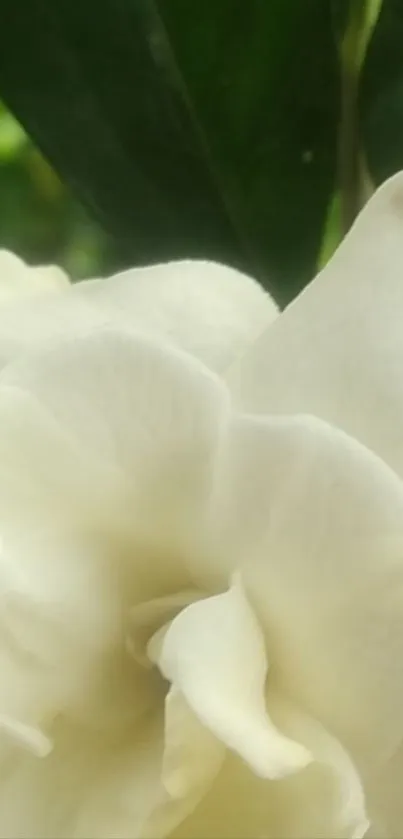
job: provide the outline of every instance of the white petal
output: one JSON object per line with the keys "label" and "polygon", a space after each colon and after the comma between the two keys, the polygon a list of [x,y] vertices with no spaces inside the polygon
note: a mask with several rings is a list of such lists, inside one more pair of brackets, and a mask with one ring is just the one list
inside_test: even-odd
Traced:
{"label": "white petal", "polygon": [[143,667],[151,668],[153,663],[147,653],[147,645],[158,630],[173,619],[177,613],[194,601],[200,599],[203,595],[196,589],[185,589],[175,593],[151,600],[139,603],[130,609],[130,619],[126,646],[131,656]]}
{"label": "white petal", "polygon": [[368,792],[367,796],[371,807],[371,822],[372,828],[369,836],[373,839],[389,839],[389,837],[399,837],[403,835],[403,810],[402,789],[403,767],[403,748],[401,744],[393,757],[382,766],[380,771],[370,773],[365,779]]}
{"label": "white petal", "polygon": [[[346,743],[353,754],[377,765],[390,757],[403,739],[403,675],[401,665],[403,654],[403,486],[399,478],[382,461],[347,435],[316,419],[305,417],[262,419],[244,418],[235,422],[226,457],[222,458],[221,486],[212,505],[217,531],[215,559],[210,568],[210,585],[219,569],[242,565],[242,574],[264,627],[273,674],[300,703]],[[208,585],[208,567],[198,569],[204,585]]]}
{"label": "white petal", "polygon": [[[145,691],[130,674],[137,669],[124,647],[130,608],[140,600],[172,591],[186,574],[181,551],[194,532],[210,487],[215,451],[228,410],[225,395],[212,375],[194,361],[157,347],[153,342],[109,334],[55,348],[53,353],[21,365],[0,387],[0,490],[3,544],[0,559],[0,659],[1,665],[0,714],[13,722],[15,733],[42,732],[54,715],[64,710],[78,719],[114,727],[134,715]],[[129,699],[129,686],[133,686],[133,698]]]}
{"label": "white petal", "polygon": [[339,426],[381,455],[396,469],[403,474],[403,436],[401,432],[401,418],[403,414],[403,331],[401,327],[403,314],[403,174],[400,173],[382,186],[364,209],[350,232],[331,261],[317,278],[261,337],[231,373],[231,383],[238,402],[248,410],[264,413],[311,413]]}
{"label": "white petal", "polygon": [[[51,749],[50,728],[54,719],[62,714],[92,729],[119,732],[125,725],[132,724],[148,706],[153,696],[153,684],[134,663],[124,648],[126,604],[113,565],[104,561],[96,546],[92,553],[75,544],[65,536],[63,543],[29,540],[20,552],[0,557],[0,669],[2,676],[0,684],[0,742],[26,748],[34,753],[43,755]],[[10,576],[8,564],[15,573]]]}
{"label": "white petal", "polygon": [[85,281],[72,285],[59,299],[54,295],[42,296],[24,305],[8,306],[0,320],[0,362],[2,366],[20,355],[31,354],[38,347],[48,347],[51,342],[60,339],[71,341],[81,338],[95,329],[110,328],[136,334],[140,331],[188,352],[201,360],[214,370],[223,371],[238,357],[277,315],[277,308],[271,299],[256,282],[234,270],[214,263],[186,261],[169,263],[128,271],[106,279]]}
{"label": "white petal", "polygon": [[[322,836],[327,829],[330,836],[347,837],[358,839],[366,835],[369,825],[363,784],[356,767],[340,742],[334,737],[316,720],[278,694],[268,692],[268,705],[278,725],[289,735],[305,745],[313,755],[313,763],[304,772],[285,780],[279,787],[278,805],[284,807],[283,818],[288,808],[288,814],[286,831],[288,836]],[[295,795],[294,803],[291,799]]]}
{"label": "white petal", "polygon": [[187,260],[149,266],[130,270],[95,283],[80,286],[80,292],[87,294],[90,302],[127,325],[149,332],[193,354],[213,369],[220,371],[225,370],[258,336],[277,316],[278,310],[274,302],[258,283],[235,269],[217,263]]}
{"label": "white petal", "polygon": [[[127,732],[126,740],[110,751],[110,755],[95,754],[95,759],[99,761],[98,772],[94,774],[95,762],[90,767],[92,771],[92,787],[84,796],[73,814],[73,832],[66,834],[74,839],[86,839],[90,836],[97,839],[163,839],[171,835],[172,831],[195,807],[204,791],[203,779],[199,772],[198,785],[182,797],[171,797],[162,783],[165,768],[162,755],[164,740],[160,714],[156,713],[145,718],[135,730]],[[176,729],[175,734],[170,727],[169,737],[176,737],[180,732]],[[210,748],[208,765],[211,769],[213,756]],[[194,762],[192,767],[197,772]],[[65,839],[65,832],[60,839]],[[169,746],[175,747],[172,741]]]}
{"label": "white petal", "polygon": [[146,717],[139,726],[126,731],[124,738],[114,739],[73,725],[62,718],[56,721],[52,733],[55,745],[51,755],[42,759],[17,753],[11,754],[0,747],[0,836],[4,839],[65,839],[138,839],[146,834],[149,824],[158,828],[153,836],[165,836],[182,817],[183,809],[181,802],[167,807],[166,796],[160,780],[162,747],[163,741],[160,719]]}
{"label": "white petal", "polygon": [[162,782],[172,798],[183,798],[191,795],[193,807],[211,784],[222,765],[225,755],[225,746],[203,725],[187,703],[183,695],[175,687],[171,687],[165,701],[165,744],[162,773]]}
{"label": "white petal", "polygon": [[52,751],[53,745],[49,737],[38,728],[22,723],[17,719],[5,716],[4,714],[0,714],[0,730],[2,734],[8,733],[14,746],[19,744],[30,751],[38,757],[45,757]]}
{"label": "white petal", "polygon": [[[171,548],[178,550],[177,539],[189,539],[210,489],[216,451],[228,413],[227,394],[217,378],[191,357],[163,347],[148,338],[106,331],[93,334],[80,341],[55,343],[51,353],[39,354],[3,373],[0,385],[0,500],[6,525],[17,520],[22,524],[61,520],[71,526],[100,527],[111,536],[111,521],[122,540],[126,531],[139,543],[163,546],[165,564]],[[147,597],[163,594],[154,588]],[[176,583],[171,579],[171,592]]]}
{"label": "white petal", "polygon": [[253,775],[245,764],[235,757],[230,755],[210,790],[189,817],[174,831],[172,839],[199,839],[206,836],[216,839],[244,839],[247,835],[267,839],[358,839],[365,835],[368,825],[362,784],[352,761],[339,742],[314,720],[278,695],[271,695],[269,690],[268,705],[277,725],[290,736],[302,743],[313,754],[313,762],[301,771],[277,781],[264,780]]}
{"label": "white petal", "polygon": [[22,301],[26,298],[46,292],[62,291],[69,286],[69,279],[62,270],[55,265],[30,267],[10,251],[0,250],[0,305],[9,304]]}
{"label": "white petal", "polygon": [[264,641],[257,621],[246,599],[238,580],[234,579],[233,585],[227,593],[205,599],[186,608],[174,620],[165,635],[158,660],[158,664],[163,674],[182,694],[202,723],[229,748],[240,754],[258,775],[269,778],[281,777],[298,770],[309,762],[310,757],[304,748],[286,738],[273,726],[266,712],[264,691],[267,669]]}

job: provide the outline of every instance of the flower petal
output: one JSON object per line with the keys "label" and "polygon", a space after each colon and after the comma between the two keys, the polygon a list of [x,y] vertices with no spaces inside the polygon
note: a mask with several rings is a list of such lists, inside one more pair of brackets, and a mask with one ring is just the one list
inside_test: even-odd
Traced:
{"label": "flower petal", "polygon": [[212,504],[212,528],[216,527],[214,565],[195,568],[204,586],[217,584],[232,567],[242,567],[242,577],[264,626],[272,669],[271,677],[348,746],[355,760],[359,754],[369,764],[378,765],[391,757],[403,738],[403,675],[401,665],[403,654],[403,484],[384,462],[347,435],[317,419],[306,417],[280,417],[269,419],[244,417],[235,421],[221,465],[221,481],[217,476],[217,492]]}
{"label": "flower petal", "polygon": [[247,410],[262,413],[311,413],[342,428],[382,456],[403,475],[403,436],[401,432],[401,418],[403,414],[403,334],[401,326],[403,313],[403,172],[384,184],[366,206],[337,252],[315,281],[299,296],[234,367],[230,375],[231,386],[238,402]]}
{"label": "flower petal", "polygon": [[276,304],[258,283],[235,269],[214,262],[186,260],[154,265],[144,268],[132,269],[95,283],[81,284],[79,291],[87,296],[88,301],[121,323],[147,332],[198,357],[211,368],[220,372],[226,369],[258,336],[279,314]]}
{"label": "flower petal", "polygon": [[332,837],[351,837],[351,839],[361,839],[367,832],[369,825],[363,784],[356,767],[340,742],[316,720],[280,695],[269,691],[268,705],[277,725],[289,735],[302,743],[312,753],[313,761],[304,772],[286,779],[279,787],[278,803],[280,812],[286,813],[286,836],[299,836],[304,835],[308,837],[328,835]]}
{"label": "flower petal", "polygon": [[54,718],[62,714],[93,729],[118,731],[141,715],[152,697],[152,686],[141,669],[137,669],[124,648],[125,628],[125,602],[111,564],[104,562],[96,547],[91,551],[65,537],[63,541],[50,541],[48,533],[45,539],[30,539],[20,552],[2,554],[0,564],[0,668],[2,676],[0,684],[0,740],[38,754],[49,752],[52,745],[49,730]]}
{"label": "flower petal", "polygon": [[32,267],[27,265],[13,253],[5,250],[0,250],[0,305],[19,302],[25,298],[47,292],[61,291],[68,287],[69,283],[67,275],[59,268],[53,265]]}
{"label": "flower petal", "polygon": [[[268,778],[280,777],[298,770],[309,763],[310,757],[304,748],[284,737],[267,717],[264,692],[267,669],[264,641],[256,618],[245,597],[239,581],[235,576],[231,589],[226,593],[197,602],[183,610],[174,620],[166,632],[161,647],[154,656],[164,676],[180,691],[191,708],[205,726],[229,748],[241,755],[258,775]],[[151,642],[149,649],[152,656],[155,645]]]}
{"label": "flower petal", "polygon": [[[5,524],[19,520],[20,524],[59,521],[84,525],[87,529],[96,524],[122,534],[127,532],[152,547],[163,545],[165,556],[178,540],[187,538],[210,491],[215,454],[228,414],[228,398],[224,387],[207,369],[189,356],[161,346],[150,338],[113,332],[109,330],[72,342],[55,342],[50,353],[39,354],[4,372],[0,384],[0,496]],[[163,594],[154,588],[148,597]]]}
{"label": "flower petal", "polygon": [[368,824],[361,781],[351,759],[339,743],[315,721],[278,695],[269,695],[269,709],[279,727],[309,750],[313,756],[313,762],[302,771],[275,781],[265,780],[254,776],[246,765],[233,755],[229,755],[213,786],[189,817],[174,831],[172,839],[197,839],[208,836],[218,839],[243,839],[247,836],[269,839],[359,839],[366,834]]}
{"label": "flower petal", "polygon": [[224,760],[225,754],[225,747],[200,721],[196,714],[192,710],[179,690],[175,687],[171,687],[165,701],[165,743],[162,774],[162,781],[170,796],[174,798],[183,798],[187,796],[196,797],[196,803],[212,783]]}
{"label": "flower petal", "polygon": [[140,726],[127,731],[124,738],[108,740],[103,734],[73,725],[62,718],[55,722],[53,731],[54,749],[48,757],[40,759],[32,756],[6,753],[0,747],[0,836],[22,839],[113,839],[131,839],[145,835],[148,824],[160,813],[159,832],[153,835],[166,835],[182,816],[181,804],[169,810],[169,820],[162,821],[161,817],[166,795],[160,781],[162,738],[160,719],[152,716],[143,720]]}
{"label": "flower petal", "polygon": [[[61,836],[72,835],[74,839],[86,839],[90,836],[96,839],[164,839],[191,813],[202,795],[217,756],[213,756],[210,742],[206,750],[198,739],[199,757],[209,755],[208,776],[205,780],[196,766],[192,755],[188,754],[194,773],[192,780],[198,783],[182,797],[171,797],[162,782],[171,756],[165,753],[165,768],[162,755],[164,739],[160,713],[156,712],[146,717],[136,729],[127,732],[126,741],[121,743],[104,756],[95,753],[95,759],[101,758],[97,774],[94,773],[95,761],[92,765],[92,788],[88,789],[73,814],[73,832]],[[172,741],[182,734],[176,727],[177,722],[186,724],[186,732],[189,733],[189,718],[184,717],[177,705],[174,713],[180,712],[174,723],[174,732],[169,724],[168,739],[168,750],[179,744]],[[190,728],[195,733],[192,721]]]}
{"label": "flower petal", "polygon": [[197,589],[186,589],[159,598],[139,603],[130,610],[130,618],[126,646],[131,656],[143,667],[150,668],[154,665],[147,654],[147,644],[158,630],[173,619],[182,609],[203,596]]}
{"label": "flower petal", "polygon": [[92,725],[113,726],[134,715],[148,694],[141,684],[150,674],[139,674],[124,647],[131,608],[140,601],[168,594],[189,582],[183,555],[197,533],[202,512],[209,496],[216,450],[227,415],[227,396],[214,376],[194,360],[145,339],[108,333],[89,337],[81,343],[55,345],[53,355],[39,355],[3,374],[0,386],[0,490],[2,550],[0,557],[0,660],[3,677],[0,687],[0,713],[7,722],[9,733],[32,742],[33,734],[39,742],[53,716],[63,711]]}
{"label": "flower petal", "polygon": [[253,280],[230,268],[209,262],[186,261],[169,263],[138,269],[130,270],[104,280],[83,281],[70,286],[62,296],[49,295],[8,307],[0,319],[0,362],[2,366],[17,357],[44,347],[56,340],[74,341],[97,329],[111,328],[133,334],[146,333],[161,341],[190,353],[217,371],[225,370],[257,337],[277,315],[277,308],[267,293]]}

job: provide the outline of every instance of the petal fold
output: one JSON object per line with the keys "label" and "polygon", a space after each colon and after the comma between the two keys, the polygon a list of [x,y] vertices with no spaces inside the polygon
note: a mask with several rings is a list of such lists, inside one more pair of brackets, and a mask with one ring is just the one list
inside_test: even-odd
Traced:
{"label": "petal fold", "polygon": [[276,304],[257,282],[233,268],[214,262],[194,260],[183,260],[132,269],[103,280],[81,285],[78,291],[93,305],[127,327],[139,329],[186,351],[200,359],[209,367],[219,372],[225,371],[234,360],[241,356],[262,331],[276,318],[278,311]]}
{"label": "petal fold", "polygon": [[235,755],[229,754],[214,783],[195,809],[174,831],[171,839],[199,839],[202,835],[220,839],[242,839],[246,836],[259,836],[271,839],[358,839],[367,835],[369,823],[362,781],[356,767],[342,745],[320,724],[283,695],[268,688],[267,696],[268,708],[278,727],[304,746],[312,755],[312,761],[304,770],[274,781],[257,777],[251,773],[249,767]]}
{"label": "petal fold", "polygon": [[[107,330],[93,333],[75,342],[56,342],[51,353],[40,353],[4,371],[0,381],[0,498],[6,525],[19,521],[19,530],[31,525],[67,522],[67,527],[105,528],[120,538],[131,535],[138,542],[180,557],[179,541],[189,538],[198,521],[210,491],[216,451],[229,414],[228,395],[220,381],[197,361],[148,337]],[[147,600],[161,593],[152,587]],[[175,581],[171,573],[170,590],[175,590]]]}
{"label": "petal fold", "polygon": [[176,687],[171,687],[165,701],[165,744],[162,771],[162,782],[172,798],[183,798],[190,795],[194,798],[195,794],[199,799],[211,784],[223,763],[225,755],[225,747],[202,723],[190,707],[181,693]]}
{"label": "petal fold", "polygon": [[304,416],[263,418],[245,417],[235,419],[217,470],[216,493],[211,505],[211,532],[215,534],[210,563],[193,565],[201,586],[217,585],[233,567],[241,568],[243,582],[263,628],[272,667],[270,678],[282,684],[286,692],[345,743],[353,756],[378,766],[392,754],[403,739],[402,680],[401,662],[403,655],[403,486],[401,480],[383,461],[351,437],[316,418]]}
{"label": "petal fold", "polygon": [[401,431],[401,418],[403,414],[403,332],[401,327],[403,311],[403,173],[399,173],[383,184],[365,207],[332,259],[318,276],[263,334],[245,355],[233,366],[229,379],[237,403],[248,411],[273,414],[298,413],[313,414],[343,429],[383,457],[399,474],[403,475],[403,437]]}
{"label": "petal fold", "polygon": [[[0,315],[0,366],[11,363],[18,357],[32,354],[38,349],[47,349],[51,354],[53,341],[75,342],[95,330],[113,329],[134,335],[147,334],[156,340],[196,357],[211,369],[221,373],[236,360],[277,315],[277,307],[270,297],[255,281],[233,269],[214,263],[188,260],[134,269],[105,279],[83,281],[67,287],[65,293],[57,295],[40,295],[26,302],[20,297]],[[24,269],[24,278],[35,286],[34,269],[28,269],[13,255],[6,256],[19,273]],[[51,278],[59,270],[38,268],[38,276]]]}
{"label": "petal fold", "polygon": [[236,575],[228,592],[195,603],[183,610],[174,620],[166,632],[161,645],[158,664],[164,676],[181,692],[193,711],[207,728],[230,749],[242,756],[256,774],[268,778],[278,778],[298,770],[310,762],[310,755],[305,749],[282,735],[272,723],[266,712],[265,685],[268,668],[263,637],[257,620],[245,596],[239,579]]}

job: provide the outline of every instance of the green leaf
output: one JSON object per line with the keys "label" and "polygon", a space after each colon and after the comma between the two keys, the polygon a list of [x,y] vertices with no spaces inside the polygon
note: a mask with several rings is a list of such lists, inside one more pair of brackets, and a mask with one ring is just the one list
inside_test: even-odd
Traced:
{"label": "green leaf", "polygon": [[401,0],[385,0],[381,8],[378,21],[373,33],[368,49],[362,76],[360,103],[361,123],[361,133],[368,171],[375,184],[379,184],[396,171],[403,168],[403,5]]}
{"label": "green leaf", "polygon": [[330,0],[178,0],[57,0],[4,0],[0,7],[0,93],[67,183],[98,218],[118,248],[122,265],[191,256],[225,260],[257,275],[282,302],[290,298],[314,273],[328,203],[334,187],[338,109],[338,63]]}
{"label": "green leaf", "polygon": [[0,107],[0,163],[11,160],[19,153],[26,143],[26,135],[19,123],[10,114]]}

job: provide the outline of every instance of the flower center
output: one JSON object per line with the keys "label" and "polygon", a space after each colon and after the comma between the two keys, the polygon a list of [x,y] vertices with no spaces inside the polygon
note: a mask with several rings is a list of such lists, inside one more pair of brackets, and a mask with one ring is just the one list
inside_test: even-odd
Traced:
{"label": "flower center", "polygon": [[154,666],[156,662],[149,654],[148,646],[154,636],[167,626],[185,607],[207,596],[196,589],[187,589],[177,593],[171,594],[139,604],[132,608],[130,616],[128,632],[126,642],[128,651],[134,660],[141,666],[148,669]]}

